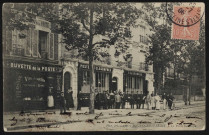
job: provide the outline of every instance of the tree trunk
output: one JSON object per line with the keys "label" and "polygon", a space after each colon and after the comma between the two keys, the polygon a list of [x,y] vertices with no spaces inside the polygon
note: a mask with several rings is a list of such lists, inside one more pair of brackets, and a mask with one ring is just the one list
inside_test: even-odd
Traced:
{"label": "tree trunk", "polygon": [[191,101],[191,83],[192,75],[189,79],[189,100],[188,98],[189,106],[191,104],[190,99]]}
{"label": "tree trunk", "polygon": [[93,60],[93,56],[92,52],[93,46],[92,47],[93,37],[93,27],[92,29],[93,25],[93,6],[91,10],[90,8],[90,31],[89,46],[89,68],[90,72],[89,70],[90,74],[90,99],[89,108],[89,112],[90,114],[94,114],[94,100],[95,96],[94,93],[95,95],[94,90],[94,75]]}

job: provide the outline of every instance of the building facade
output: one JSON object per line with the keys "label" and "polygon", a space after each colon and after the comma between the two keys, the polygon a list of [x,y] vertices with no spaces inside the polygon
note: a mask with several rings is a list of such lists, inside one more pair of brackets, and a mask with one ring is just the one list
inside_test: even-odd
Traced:
{"label": "building facade", "polygon": [[[131,29],[133,37],[131,39],[132,44],[130,44],[128,51],[132,56],[126,61],[124,60],[123,55],[116,57],[114,56],[115,48],[116,47],[112,46],[106,50],[110,53],[110,57],[105,58],[105,62],[95,61],[93,62],[94,68],[94,77],[95,89],[96,87],[95,93],[107,91],[110,93],[112,92],[119,91],[125,94],[146,94],[148,90],[150,93],[154,91],[153,82],[154,82],[153,75],[153,69],[152,65],[147,65],[145,62],[145,54],[149,49],[150,44],[148,42],[148,36],[150,33],[148,25],[142,20],[138,20],[139,25],[135,28]],[[74,101],[75,109],[77,108],[77,101],[78,93],[82,95],[83,99],[82,106],[88,106],[89,100],[90,91],[89,78],[89,69],[88,62],[83,59],[75,59],[71,56],[77,52],[75,51],[67,51],[64,44],[61,44],[59,50],[60,63],[62,64],[64,69],[63,72],[63,81],[62,88],[65,92],[71,86],[73,90],[73,97]],[[62,37],[60,36],[59,40],[61,41]]]}
{"label": "building facade", "polygon": [[51,29],[52,24],[44,19],[34,15],[35,19],[35,23],[31,24],[30,28],[27,30],[20,31],[16,29],[10,30],[7,26],[3,27],[3,78],[4,83],[3,84],[4,111],[17,111],[24,110],[22,111],[35,110],[44,110],[48,108],[47,102],[48,102],[47,98],[50,93],[54,98],[54,104],[53,108],[59,108],[59,103],[60,93],[62,89],[62,66],[58,62],[58,35],[54,33]]}

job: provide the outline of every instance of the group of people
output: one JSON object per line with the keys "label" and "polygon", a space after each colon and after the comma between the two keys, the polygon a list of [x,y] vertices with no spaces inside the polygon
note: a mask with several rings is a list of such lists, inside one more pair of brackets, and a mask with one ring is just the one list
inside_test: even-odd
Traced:
{"label": "group of people", "polygon": [[169,109],[172,110],[172,106],[174,106],[173,101],[174,101],[174,97],[171,92],[170,94],[163,93],[162,98],[156,93],[156,94],[155,96],[153,91],[150,95],[148,91],[146,98],[145,96],[145,100],[147,107],[147,109],[150,109],[150,106],[152,110],[160,110],[160,101],[163,101],[163,109],[165,110],[167,107],[167,105]]}
{"label": "group of people", "polygon": [[153,91],[150,95],[149,92],[145,95],[146,94],[123,94],[122,92],[118,91],[108,93],[108,91],[104,91],[102,94],[102,92],[98,92],[96,95],[95,100],[95,108],[98,109],[125,109],[125,105],[128,104],[129,104],[131,109],[134,109],[136,106],[136,109],[144,109],[145,103],[147,109],[158,110],[162,109],[161,108],[161,101],[163,101],[163,108],[164,110],[168,107],[171,111],[172,109],[174,97],[172,94],[172,93],[166,95],[165,92],[162,96],[162,98],[156,93],[155,95]]}
{"label": "group of people", "polygon": [[[126,104],[130,105],[130,108],[133,109],[136,107],[136,109],[144,109],[145,104],[146,105],[146,109],[159,110],[160,110],[161,106],[161,100],[163,103],[163,108],[164,110],[168,107],[171,111],[172,109],[174,97],[172,94],[173,93],[168,94],[164,93],[162,96],[162,98],[156,93],[155,95],[153,91],[150,95],[148,91],[147,94],[132,94],[134,93],[129,94],[125,94],[121,92],[116,90],[117,91],[111,92],[109,93],[108,91],[98,92],[95,96],[95,109],[125,109]],[[74,104],[72,94],[73,93],[72,88],[69,88],[67,92],[64,97],[64,93],[61,93],[60,107],[60,113],[66,112],[66,107],[67,109],[75,107],[74,106]],[[78,108],[81,108],[81,105],[78,105]],[[78,95],[78,101],[80,99]],[[79,101],[78,102],[78,104],[80,104]]]}

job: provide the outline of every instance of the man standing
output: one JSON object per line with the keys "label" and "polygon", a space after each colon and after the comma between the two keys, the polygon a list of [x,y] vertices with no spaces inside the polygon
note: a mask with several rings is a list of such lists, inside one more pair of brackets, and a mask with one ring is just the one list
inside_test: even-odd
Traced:
{"label": "man standing", "polygon": [[141,103],[141,94],[139,95],[137,90],[137,94],[136,103],[137,109],[140,109]]}
{"label": "man standing", "polygon": [[168,106],[171,111],[173,109],[171,108],[173,103],[174,98],[172,94],[172,92],[168,97]]}
{"label": "man standing", "polygon": [[122,109],[125,109],[125,98],[123,93],[120,93],[121,97],[121,103]]}

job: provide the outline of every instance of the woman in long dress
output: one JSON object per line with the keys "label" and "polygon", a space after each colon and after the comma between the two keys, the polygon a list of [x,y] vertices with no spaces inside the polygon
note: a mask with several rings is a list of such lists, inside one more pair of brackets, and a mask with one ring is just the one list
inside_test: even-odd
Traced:
{"label": "woman in long dress", "polygon": [[67,92],[66,95],[66,107],[69,111],[69,108],[74,108],[73,95],[72,97],[73,92],[71,87],[70,87]]}
{"label": "woman in long dress", "polygon": [[49,87],[49,91],[47,99],[48,101],[48,107],[50,108],[54,107],[54,99],[52,93],[52,91],[53,87]]}
{"label": "woman in long dress", "polygon": [[156,93],[155,97],[156,105],[156,110],[160,110],[160,100],[161,100],[160,96]]}

